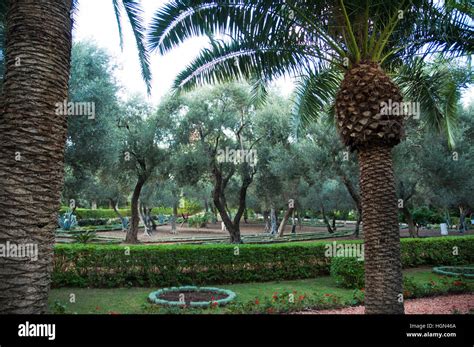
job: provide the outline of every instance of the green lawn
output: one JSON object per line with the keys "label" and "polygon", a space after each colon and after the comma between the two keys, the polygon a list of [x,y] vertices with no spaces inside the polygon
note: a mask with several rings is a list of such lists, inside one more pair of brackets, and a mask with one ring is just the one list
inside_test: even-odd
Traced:
{"label": "green lawn", "polygon": [[[52,290],[49,298],[50,310],[53,313],[59,312],[60,307],[65,308],[65,313],[92,314],[101,314],[118,313],[122,314],[161,313],[159,309],[147,302],[147,296],[156,288],[116,288],[112,289],[78,288],[61,288]],[[353,299],[354,290],[337,287],[332,277],[326,276],[312,279],[288,281],[226,285],[219,285],[218,287],[233,290],[237,295],[236,303],[246,303],[257,298],[262,299],[271,297],[276,293],[292,292],[296,291],[298,295],[305,294],[309,297],[322,296],[329,294],[339,297],[341,303],[346,304]],[[438,275],[431,272],[431,268],[418,268],[404,271],[405,275],[412,277],[417,285],[423,286],[434,280],[441,289],[448,287],[440,281],[448,277]],[[469,290],[474,293],[474,280],[469,280]],[[212,311],[216,313],[225,312],[225,308]],[[75,303],[71,303],[69,299],[75,296]]]}

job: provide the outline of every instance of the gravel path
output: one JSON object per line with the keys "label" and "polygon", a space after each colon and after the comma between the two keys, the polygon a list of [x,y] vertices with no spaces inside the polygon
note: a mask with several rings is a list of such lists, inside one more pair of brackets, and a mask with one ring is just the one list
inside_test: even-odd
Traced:
{"label": "gravel path", "polygon": [[[461,294],[459,295],[451,295],[407,300],[405,303],[405,313],[410,314],[447,314],[460,313],[465,314],[474,310],[474,294]],[[364,314],[364,306],[355,306],[346,308],[330,310],[319,310],[300,312],[300,314]]]}

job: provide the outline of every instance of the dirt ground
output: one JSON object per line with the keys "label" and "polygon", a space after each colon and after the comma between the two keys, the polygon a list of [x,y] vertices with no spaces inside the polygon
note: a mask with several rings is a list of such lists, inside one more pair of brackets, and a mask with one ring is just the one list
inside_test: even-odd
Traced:
{"label": "dirt ground", "polygon": [[[138,236],[139,240],[143,242],[160,243],[160,241],[169,240],[170,238],[182,239],[189,239],[195,237],[208,237],[225,238],[229,235],[227,231],[222,231],[220,222],[216,224],[209,223],[206,228],[190,228],[186,226],[177,226],[178,234],[172,235],[170,225],[159,226],[155,232],[151,236],[145,235],[143,229],[140,229]],[[264,233],[264,224],[251,223],[247,224],[242,223],[240,227],[241,235],[252,235]],[[316,233],[327,234],[327,227],[316,227],[304,226],[296,228],[296,233]],[[120,239],[125,239],[125,233],[121,231],[108,231],[99,233],[100,236],[109,237]],[[436,236],[440,236],[440,230],[430,230],[422,229],[419,233],[419,237]],[[348,223],[343,227],[338,230],[354,230],[354,224]],[[401,232],[401,237],[409,237],[408,230],[404,229]],[[291,233],[291,224],[285,228],[285,234]],[[448,235],[462,235],[454,230],[450,230]],[[336,239],[351,239],[354,237],[344,237]],[[474,230],[470,230],[467,234],[474,234]],[[330,237],[328,240],[332,240]]]}
{"label": "dirt ground", "polygon": [[[157,227],[157,231],[154,232],[151,237],[144,234],[144,230],[140,228],[138,236],[139,240],[143,242],[150,242],[173,238],[179,239],[197,237],[228,237],[229,233],[226,231],[222,231],[220,223],[215,224],[209,223],[206,228],[190,228],[186,226],[181,227],[177,224],[177,229],[178,233],[174,235],[171,232],[171,227],[168,225]],[[252,235],[264,233],[264,224],[246,224],[242,223],[240,227],[241,235]],[[327,229],[324,227],[310,227],[304,226],[301,228],[297,227],[296,232],[299,233],[313,233],[318,232],[323,233],[327,233]],[[121,231],[108,231],[106,232],[100,232],[99,235],[117,238],[125,238],[125,233]],[[291,226],[287,226],[285,230],[286,233],[291,233]]]}

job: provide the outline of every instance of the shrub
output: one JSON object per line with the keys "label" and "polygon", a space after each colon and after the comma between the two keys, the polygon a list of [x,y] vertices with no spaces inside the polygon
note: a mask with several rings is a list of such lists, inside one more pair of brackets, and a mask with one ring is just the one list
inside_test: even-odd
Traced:
{"label": "shrub", "polygon": [[[78,220],[86,219],[90,220],[99,219],[114,219],[118,218],[116,212],[112,209],[94,209],[76,208],[75,211]],[[194,203],[185,203],[184,208],[178,208],[178,215],[185,214],[192,215],[198,213],[203,209],[198,204]],[[172,215],[172,208],[161,207],[152,208],[151,214],[154,216],[160,215]],[[127,208],[128,209],[118,209],[121,215],[131,217],[131,210]],[[62,207],[59,212],[62,214],[68,211],[68,207]]]}
{"label": "shrub", "polygon": [[87,218],[83,219],[79,219],[78,221],[78,225],[82,227],[83,226],[101,226],[109,224],[109,220],[111,220],[112,219],[102,218],[95,219],[91,218]]}
{"label": "shrub", "polygon": [[197,216],[196,216],[188,218],[188,226],[191,227],[204,228],[206,227],[209,220],[210,219],[208,214],[203,214],[205,215]]}
{"label": "shrub", "polygon": [[[162,287],[169,286],[258,282],[277,280],[286,280],[312,278],[330,273],[330,258],[325,256],[326,242],[321,241],[269,244],[255,244],[237,245],[225,244],[191,245],[100,245],[60,244],[55,247],[53,278],[53,286],[105,287],[136,286],[155,286]],[[403,267],[414,267],[422,265],[454,265],[474,263],[474,235],[437,238],[415,239],[403,239],[401,243],[402,263]],[[458,254],[453,254],[453,246],[457,246]],[[240,248],[237,253],[235,247]]]}
{"label": "shrub", "polygon": [[444,218],[442,215],[435,211],[427,207],[418,207],[420,208],[415,208],[412,212],[412,217],[415,223],[422,224],[422,225],[431,224],[437,224],[442,223],[444,222]]}
{"label": "shrub", "polygon": [[91,242],[96,236],[96,232],[91,230],[82,230],[77,232],[76,231],[73,235],[73,240],[74,238],[75,242],[85,244]]}
{"label": "shrub", "polygon": [[331,261],[330,274],[335,280],[338,285],[345,288],[354,289],[360,289],[364,287],[364,262],[357,259],[353,257],[334,257]]}

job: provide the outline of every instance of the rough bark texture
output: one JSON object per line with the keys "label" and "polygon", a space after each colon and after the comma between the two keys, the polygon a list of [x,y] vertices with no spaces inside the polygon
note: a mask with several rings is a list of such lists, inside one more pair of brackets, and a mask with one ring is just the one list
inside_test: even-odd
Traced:
{"label": "rough bark texture", "polygon": [[382,114],[382,106],[384,102],[388,105],[402,101],[402,97],[398,88],[376,62],[363,61],[354,66],[346,73],[339,92],[336,97],[336,123],[343,142],[353,150],[378,146],[387,146],[392,147],[399,143],[403,135],[403,116],[394,114]]}
{"label": "rough bark texture", "polygon": [[293,213],[294,209],[295,208],[289,207],[284,216],[282,220],[278,229],[278,237],[282,237],[284,235],[284,231],[289,218],[292,213]]}
{"label": "rough bark texture", "polygon": [[139,217],[140,219],[139,212],[139,199],[142,188],[145,182],[145,179],[139,178],[134,189],[131,202],[131,219],[128,232],[126,236],[125,243],[138,243],[138,235]]}
{"label": "rough bark texture", "polygon": [[398,211],[392,161],[391,147],[375,147],[370,149],[364,149],[359,152],[360,178],[360,189],[361,189],[365,247],[364,253],[365,257],[365,309],[367,314],[404,314],[404,306],[400,299],[403,291],[402,284],[402,272],[400,256],[400,245],[398,221]]}
{"label": "rough bark texture", "polygon": [[63,163],[67,121],[66,116],[56,114],[56,104],[67,100],[70,62],[72,21],[70,15],[72,0],[12,0],[7,16],[6,31],[6,70],[1,101],[0,132],[0,243],[33,244],[38,246],[38,261],[32,261],[27,258],[0,258],[0,314],[15,313],[33,314],[46,312],[52,264],[54,237],[63,183]]}
{"label": "rough bark texture", "polygon": [[418,237],[417,232],[413,218],[409,210],[405,205],[402,209],[402,212],[406,221],[408,226],[408,230],[411,237]]}

